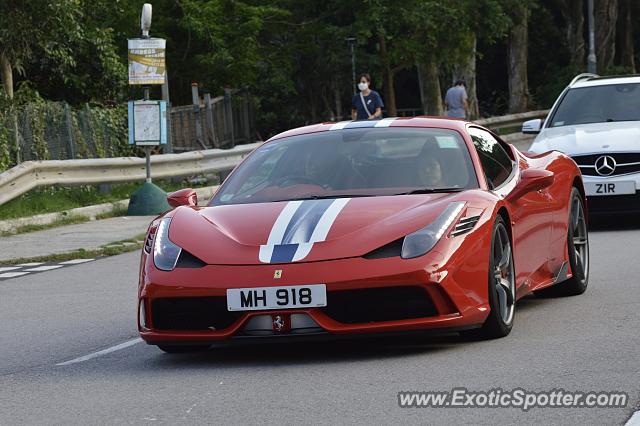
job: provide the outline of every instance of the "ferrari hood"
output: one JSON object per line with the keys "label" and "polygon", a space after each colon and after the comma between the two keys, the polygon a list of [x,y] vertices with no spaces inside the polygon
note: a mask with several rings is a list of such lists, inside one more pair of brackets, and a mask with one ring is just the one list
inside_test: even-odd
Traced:
{"label": "ferrari hood", "polygon": [[570,156],[595,153],[618,152],[640,152],[640,122],[623,122],[597,123],[574,126],[566,126],[544,129],[537,137],[528,151],[541,153],[553,150],[560,151]]}
{"label": "ferrari hood", "polygon": [[174,210],[168,237],[185,250],[209,264],[261,264],[318,261],[360,256],[419,229],[431,222],[460,194],[431,194],[423,195],[389,196],[312,200],[216,206],[197,209],[184,207]]}

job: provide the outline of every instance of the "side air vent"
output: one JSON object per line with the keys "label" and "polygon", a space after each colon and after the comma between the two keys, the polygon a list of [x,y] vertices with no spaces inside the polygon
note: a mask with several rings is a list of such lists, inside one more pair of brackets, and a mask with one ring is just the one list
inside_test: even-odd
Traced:
{"label": "side air vent", "polygon": [[181,252],[176,264],[176,268],[200,268],[206,266],[206,263],[192,254],[183,249]]}
{"label": "side air vent", "polygon": [[367,259],[378,259],[385,258],[396,257],[401,255],[404,238],[399,239],[394,241],[376,249],[362,256]]}
{"label": "side air vent", "polygon": [[467,217],[460,219],[458,223],[455,226],[452,232],[451,231],[451,236],[458,236],[466,233],[473,229],[481,216],[473,216]]}
{"label": "side air vent", "polygon": [[144,245],[144,249],[145,253],[150,254],[152,250],[154,237],[157,229],[157,226],[152,226],[145,240]]}

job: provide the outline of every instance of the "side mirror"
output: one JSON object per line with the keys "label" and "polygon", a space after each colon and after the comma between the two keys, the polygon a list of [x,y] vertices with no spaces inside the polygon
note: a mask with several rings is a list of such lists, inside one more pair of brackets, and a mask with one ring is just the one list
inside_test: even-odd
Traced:
{"label": "side mirror", "polygon": [[525,134],[536,134],[540,133],[542,126],[543,120],[541,119],[532,119],[534,120],[529,120],[523,123],[522,128],[522,133]]}
{"label": "side mirror", "polygon": [[528,193],[546,188],[550,186],[554,183],[555,177],[553,172],[547,170],[533,169],[527,169],[521,172],[520,179],[510,196],[510,198],[518,198]]}
{"label": "side mirror", "polygon": [[195,191],[191,188],[186,188],[167,194],[167,200],[170,206],[174,207],[185,206],[189,206],[193,207],[197,206],[197,195]]}

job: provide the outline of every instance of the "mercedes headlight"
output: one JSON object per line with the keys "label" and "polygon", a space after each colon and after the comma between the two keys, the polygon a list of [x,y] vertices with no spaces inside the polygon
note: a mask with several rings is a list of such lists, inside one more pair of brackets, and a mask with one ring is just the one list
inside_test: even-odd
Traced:
{"label": "mercedes headlight", "polygon": [[418,257],[424,255],[432,249],[441,238],[465,206],[465,202],[453,202],[431,223],[425,227],[405,237],[402,245],[401,258],[408,259]]}
{"label": "mercedes headlight", "polygon": [[169,271],[174,269],[182,249],[171,241],[169,238],[169,229],[171,221],[170,217],[161,219],[157,229],[154,243],[153,256],[155,266],[160,270]]}

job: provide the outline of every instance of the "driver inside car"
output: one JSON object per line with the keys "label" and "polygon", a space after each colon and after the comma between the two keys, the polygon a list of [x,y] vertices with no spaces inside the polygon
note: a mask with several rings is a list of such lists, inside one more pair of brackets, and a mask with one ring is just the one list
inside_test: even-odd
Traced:
{"label": "driver inside car", "polygon": [[441,188],[445,186],[442,168],[440,162],[434,154],[433,150],[423,150],[418,159],[418,168],[417,168],[420,185],[424,188]]}
{"label": "driver inside car", "polygon": [[330,188],[329,179],[332,175],[330,171],[333,158],[328,152],[317,151],[315,152],[309,152],[305,162],[304,173],[305,173],[305,177],[309,179],[309,183],[313,183],[326,189]]}

